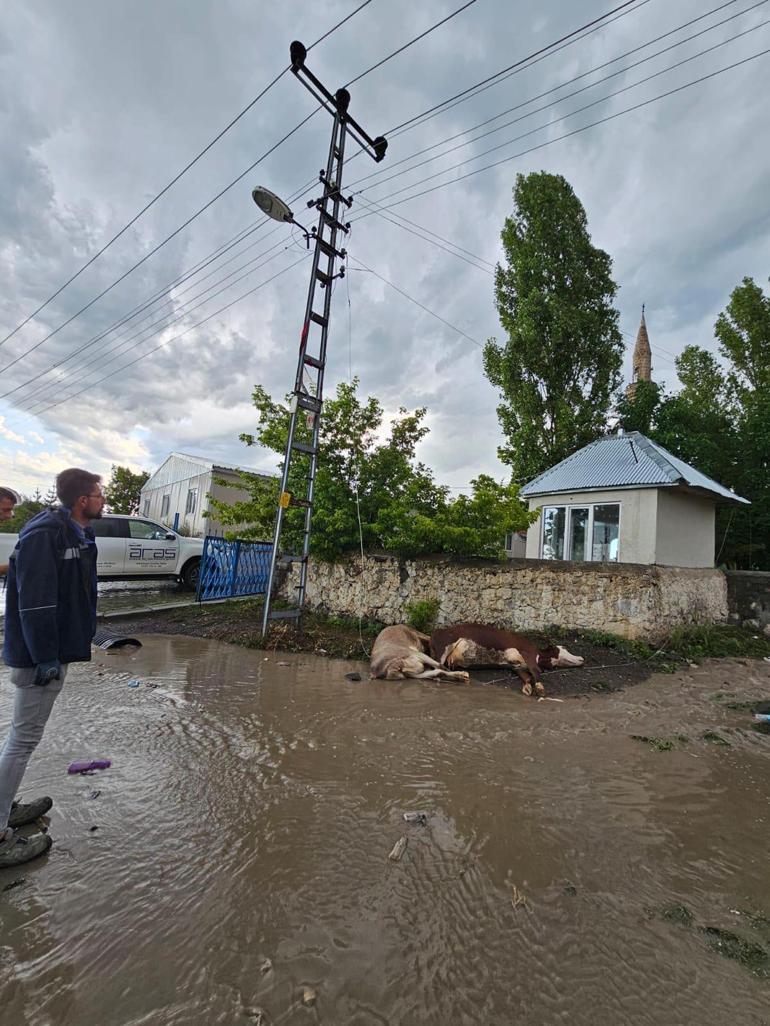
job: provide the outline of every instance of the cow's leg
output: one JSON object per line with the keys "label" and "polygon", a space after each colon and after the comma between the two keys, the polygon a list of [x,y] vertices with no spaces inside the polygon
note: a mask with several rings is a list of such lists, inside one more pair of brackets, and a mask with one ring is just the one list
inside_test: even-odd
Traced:
{"label": "cow's leg", "polygon": [[433,679],[456,680],[466,683],[470,680],[469,674],[464,671],[450,671],[440,667],[439,668],[427,669],[422,672],[408,675],[414,679]]}
{"label": "cow's leg", "polygon": [[545,695],[545,689],[541,681],[532,672],[527,666],[515,665],[513,669],[522,681],[522,693],[528,697],[532,695],[534,690],[539,696]]}
{"label": "cow's leg", "polygon": [[428,655],[414,651],[400,661],[400,669],[405,677],[417,679],[424,679],[437,678],[467,682],[471,679],[465,671],[448,671]]}

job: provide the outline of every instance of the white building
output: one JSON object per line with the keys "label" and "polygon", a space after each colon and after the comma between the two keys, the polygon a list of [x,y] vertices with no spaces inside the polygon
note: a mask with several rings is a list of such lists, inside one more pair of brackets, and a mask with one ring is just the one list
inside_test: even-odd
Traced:
{"label": "white building", "polygon": [[715,562],[715,505],[721,503],[748,505],[748,501],[692,467],[640,433],[630,432],[602,437],[536,477],[521,490],[521,497],[529,502],[530,511],[539,510],[539,518],[527,531],[526,558],[669,565],[684,567],[713,567]]}
{"label": "white building", "polygon": [[[249,492],[242,487],[239,471],[265,477],[245,468],[225,466],[205,458],[173,451],[150,477],[141,490],[140,514],[195,537],[207,534],[219,535],[238,530],[233,526],[224,527],[216,516],[203,516],[212,508],[208,495],[229,504],[249,499]],[[217,483],[218,479],[232,482],[239,487],[227,487]]]}

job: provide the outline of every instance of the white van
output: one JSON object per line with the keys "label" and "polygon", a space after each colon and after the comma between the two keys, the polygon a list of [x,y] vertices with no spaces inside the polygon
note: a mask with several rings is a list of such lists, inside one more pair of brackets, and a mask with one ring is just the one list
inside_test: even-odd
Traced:
{"label": "white van", "polygon": [[[194,591],[197,587],[204,539],[183,537],[167,527],[141,517],[112,514],[106,514],[91,523],[97,542],[97,572],[100,580],[175,578]],[[0,565],[6,563],[18,540],[18,534],[0,534]]]}

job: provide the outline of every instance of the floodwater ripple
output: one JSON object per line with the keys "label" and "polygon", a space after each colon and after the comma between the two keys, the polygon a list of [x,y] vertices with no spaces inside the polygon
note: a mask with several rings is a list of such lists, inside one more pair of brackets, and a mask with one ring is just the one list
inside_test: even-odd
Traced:
{"label": "floodwater ripple", "polygon": [[[28,788],[54,795],[52,854],[20,872],[0,872],[0,886],[24,879],[0,896],[0,1003],[9,1021],[46,1026],[226,1026],[259,1021],[276,1024],[511,1024],[767,1024],[768,981],[710,949],[703,926],[729,930],[770,950],[770,898],[766,875],[770,740],[752,733],[745,717],[709,703],[709,678],[679,686],[662,676],[624,693],[558,703],[536,703],[509,689],[411,682],[346,681],[347,663],[306,656],[267,655],[200,639],[152,637],[137,652],[100,655],[94,664],[74,668],[28,775]],[[66,776],[72,758],[112,757],[111,770],[88,778]],[[770,697],[770,670],[754,666],[743,676],[752,697]],[[655,751],[631,734],[680,736],[675,751]],[[708,744],[701,735],[714,726],[725,732],[731,747]],[[400,836],[408,840],[400,862],[387,857]],[[405,823],[406,811],[426,812],[426,825]],[[0,721],[8,722],[10,690],[0,698]],[[313,1007],[302,1004],[303,987],[318,993]]]}

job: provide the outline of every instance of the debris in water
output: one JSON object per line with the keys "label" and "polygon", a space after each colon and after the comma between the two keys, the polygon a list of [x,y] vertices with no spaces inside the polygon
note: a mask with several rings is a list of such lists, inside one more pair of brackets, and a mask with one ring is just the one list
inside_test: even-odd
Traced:
{"label": "debris in water", "polygon": [[518,889],[515,885],[511,885],[512,897],[511,895],[512,907],[517,910],[519,907],[523,907],[527,910],[529,910],[529,905],[526,898]]}
{"label": "debris in water", "polygon": [[2,890],[5,892],[16,888],[22,886],[26,883],[26,878],[22,877],[23,878],[18,878],[3,886]]}
{"label": "debris in water", "polygon": [[629,736],[631,739],[647,743],[653,750],[660,751],[669,751],[673,749],[674,745],[673,741],[667,739],[634,734]]}
{"label": "debris in water", "polygon": [[273,966],[272,961],[267,957],[263,962],[260,967],[260,973],[264,975],[272,970]]}
{"label": "debris in water", "polygon": [[671,904],[662,908],[660,913],[662,918],[667,921],[676,923],[683,926],[691,926],[693,922],[693,916],[689,909],[685,906],[680,904]]}
{"label": "debris in water", "polygon": [[101,793],[101,791],[97,789],[98,790],[92,790],[88,796],[89,799],[95,799],[99,797]]}
{"label": "debris in water", "polygon": [[427,825],[428,818],[427,814],[423,812],[404,812],[403,817],[404,821],[411,824],[417,824],[423,826]]}
{"label": "debris in water", "polygon": [[345,678],[350,681],[358,682],[362,680],[360,673],[353,671],[354,672],[349,672],[345,674]]}
{"label": "debris in water", "polygon": [[538,698],[538,702],[546,701],[563,703],[564,699],[549,697],[542,696]]}
{"label": "debris in water", "polygon": [[69,765],[68,774],[86,774],[96,770],[108,769],[111,765],[111,760],[107,759],[96,759],[92,760],[76,761]]}
{"label": "debris in water", "polygon": [[756,975],[766,977],[770,974],[770,954],[760,945],[745,939],[729,931],[713,927],[706,927],[701,930],[706,936],[707,942],[710,948],[725,957],[736,961]]}
{"label": "debris in water", "polygon": [[276,665],[281,666],[288,666],[291,664],[287,661],[278,661]]}
{"label": "debris in water", "polygon": [[315,1005],[317,998],[317,991],[311,987],[305,986],[307,987],[303,987],[302,1000],[303,1005],[310,1007]]}
{"label": "debris in water", "polygon": [[94,832],[95,832],[100,828],[96,825],[94,825],[89,828],[89,832],[93,833]]}
{"label": "debris in water", "polygon": [[128,686],[132,688],[138,688],[142,682],[138,679],[132,679],[128,681]]}
{"label": "debris in water", "polygon": [[268,1022],[267,1013],[260,1007],[252,1006],[248,1006],[243,1009],[245,1014],[253,1026],[267,1026]]}
{"label": "debris in water", "polygon": [[702,734],[702,739],[713,744],[721,746],[730,747],[731,743],[719,734],[713,731],[707,731]]}
{"label": "debris in water", "polygon": [[563,894],[567,896],[577,896],[577,888],[571,884],[567,884],[563,890]]}
{"label": "debris in water", "polygon": [[402,836],[395,844],[388,856],[389,860],[396,862],[400,861],[408,844],[408,840],[406,836]]}

